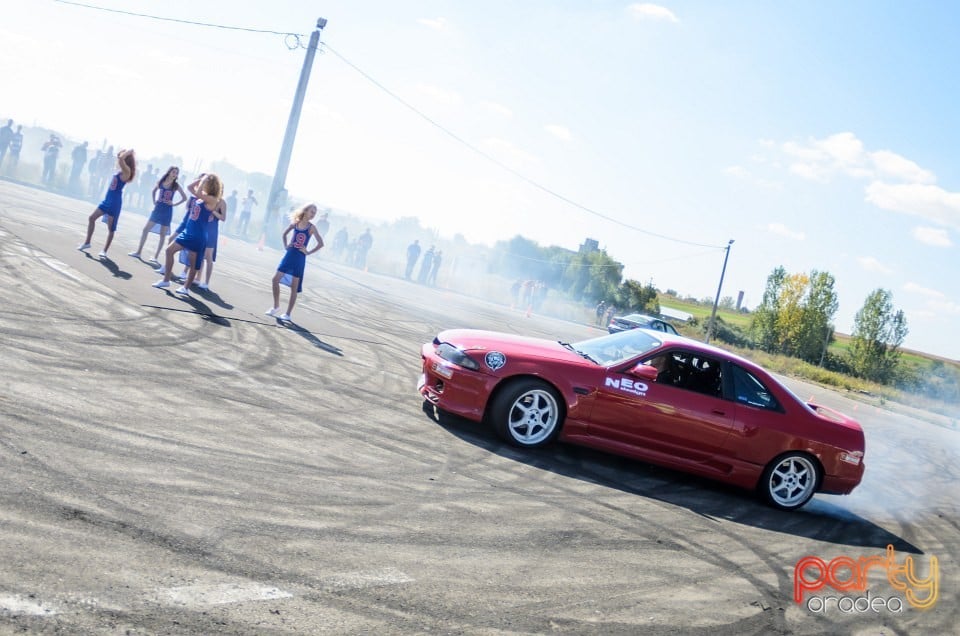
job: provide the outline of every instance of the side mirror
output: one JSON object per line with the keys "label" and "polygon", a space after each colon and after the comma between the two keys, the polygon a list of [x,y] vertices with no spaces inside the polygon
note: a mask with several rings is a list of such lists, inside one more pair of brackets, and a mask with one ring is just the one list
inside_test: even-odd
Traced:
{"label": "side mirror", "polygon": [[652,366],[641,363],[626,371],[629,375],[641,378],[655,383],[659,374],[658,369]]}

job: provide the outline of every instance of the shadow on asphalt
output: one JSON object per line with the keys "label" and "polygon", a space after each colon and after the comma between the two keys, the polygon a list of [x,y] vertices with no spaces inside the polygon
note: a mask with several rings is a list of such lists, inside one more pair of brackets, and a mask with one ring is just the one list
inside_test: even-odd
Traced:
{"label": "shadow on asphalt", "polygon": [[97,261],[111,272],[114,277],[124,279],[128,279],[132,278],[132,274],[121,269],[113,260],[108,257],[102,258],[97,258],[86,252],[86,257]]}
{"label": "shadow on asphalt", "polygon": [[682,507],[706,518],[721,518],[732,522],[840,545],[885,549],[890,544],[899,552],[923,554],[915,545],[872,522],[817,496],[802,508],[792,512],[777,510],[764,505],[750,492],[726,484],[587,448],[559,443],[538,449],[518,449],[500,440],[489,426],[438,411],[425,400],[423,406],[424,413],[445,430],[460,439],[503,457],[557,474]]}
{"label": "shadow on asphalt", "polygon": [[231,327],[231,322],[227,319],[214,313],[209,306],[192,294],[189,296],[183,296],[170,292],[169,289],[164,289],[166,294],[184,302],[191,306],[194,313],[198,314],[203,320],[222,327]]}
{"label": "shadow on asphalt", "polygon": [[233,305],[223,300],[219,294],[211,290],[207,289],[208,290],[197,290],[193,292],[196,295],[201,297],[205,300],[209,301],[221,308],[229,310],[234,309]]}
{"label": "shadow on asphalt", "polygon": [[297,325],[292,322],[282,322],[277,319],[278,324],[284,325],[291,331],[298,334],[314,346],[327,352],[339,356],[343,356],[342,350],[334,345],[324,342],[314,334],[306,329]]}

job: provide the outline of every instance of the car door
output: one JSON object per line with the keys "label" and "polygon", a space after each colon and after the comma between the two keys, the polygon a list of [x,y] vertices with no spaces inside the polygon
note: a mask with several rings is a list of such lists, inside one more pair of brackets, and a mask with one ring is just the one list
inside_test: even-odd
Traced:
{"label": "car door", "polygon": [[677,348],[657,353],[667,357],[674,365],[673,374],[663,371],[655,382],[644,381],[627,373],[636,363],[647,360],[638,359],[623,367],[608,371],[598,391],[591,417],[590,435],[608,438],[615,442],[658,454],[668,455],[685,461],[700,462],[718,454],[728,439],[734,426],[735,404],[722,398],[721,379],[722,361],[691,350]]}

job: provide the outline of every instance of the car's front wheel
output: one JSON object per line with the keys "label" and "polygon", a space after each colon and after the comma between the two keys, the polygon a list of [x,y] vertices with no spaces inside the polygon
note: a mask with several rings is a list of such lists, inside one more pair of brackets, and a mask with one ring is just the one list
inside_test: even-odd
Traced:
{"label": "car's front wheel", "polygon": [[760,481],[760,494],[770,505],[783,510],[797,509],[807,503],[817,490],[821,476],[818,462],[806,453],[790,452],[777,458],[766,467]]}
{"label": "car's front wheel", "polygon": [[530,448],[546,445],[555,438],[561,427],[564,415],[560,400],[553,388],[539,380],[529,378],[515,381],[498,393],[491,404],[489,415],[495,432],[503,439],[512,445]]}

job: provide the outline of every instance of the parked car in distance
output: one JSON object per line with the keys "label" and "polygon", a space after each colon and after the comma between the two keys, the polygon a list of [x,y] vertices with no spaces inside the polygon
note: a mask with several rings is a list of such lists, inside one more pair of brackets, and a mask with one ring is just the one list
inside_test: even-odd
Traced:
{"label": "parked car in distance", "polygon": [[687,338],[641,328],[614,333],[572,344],[497,332],[461,329],[443,331],[421,349],[422,372],[417,390],[436,409],[490,425],[503,440],[518,447],[535,448],[558,439],[756,490],[768,504],[787,511],[802,506],[817,492],[848,494],[860,483],[864,470],[864,433],[858,422],[826,407],[800,399],[763,368],[730,352]]}
{"label": "parked car in distance", "polygon": [[679,335],[677,331],[670,323],[658,318],[643,314],[634,313],[623,316],[616,316],[611,318],[608,328],[608,333],[614,333],[631,329],[642,328],[650,329],[661,332]]}

